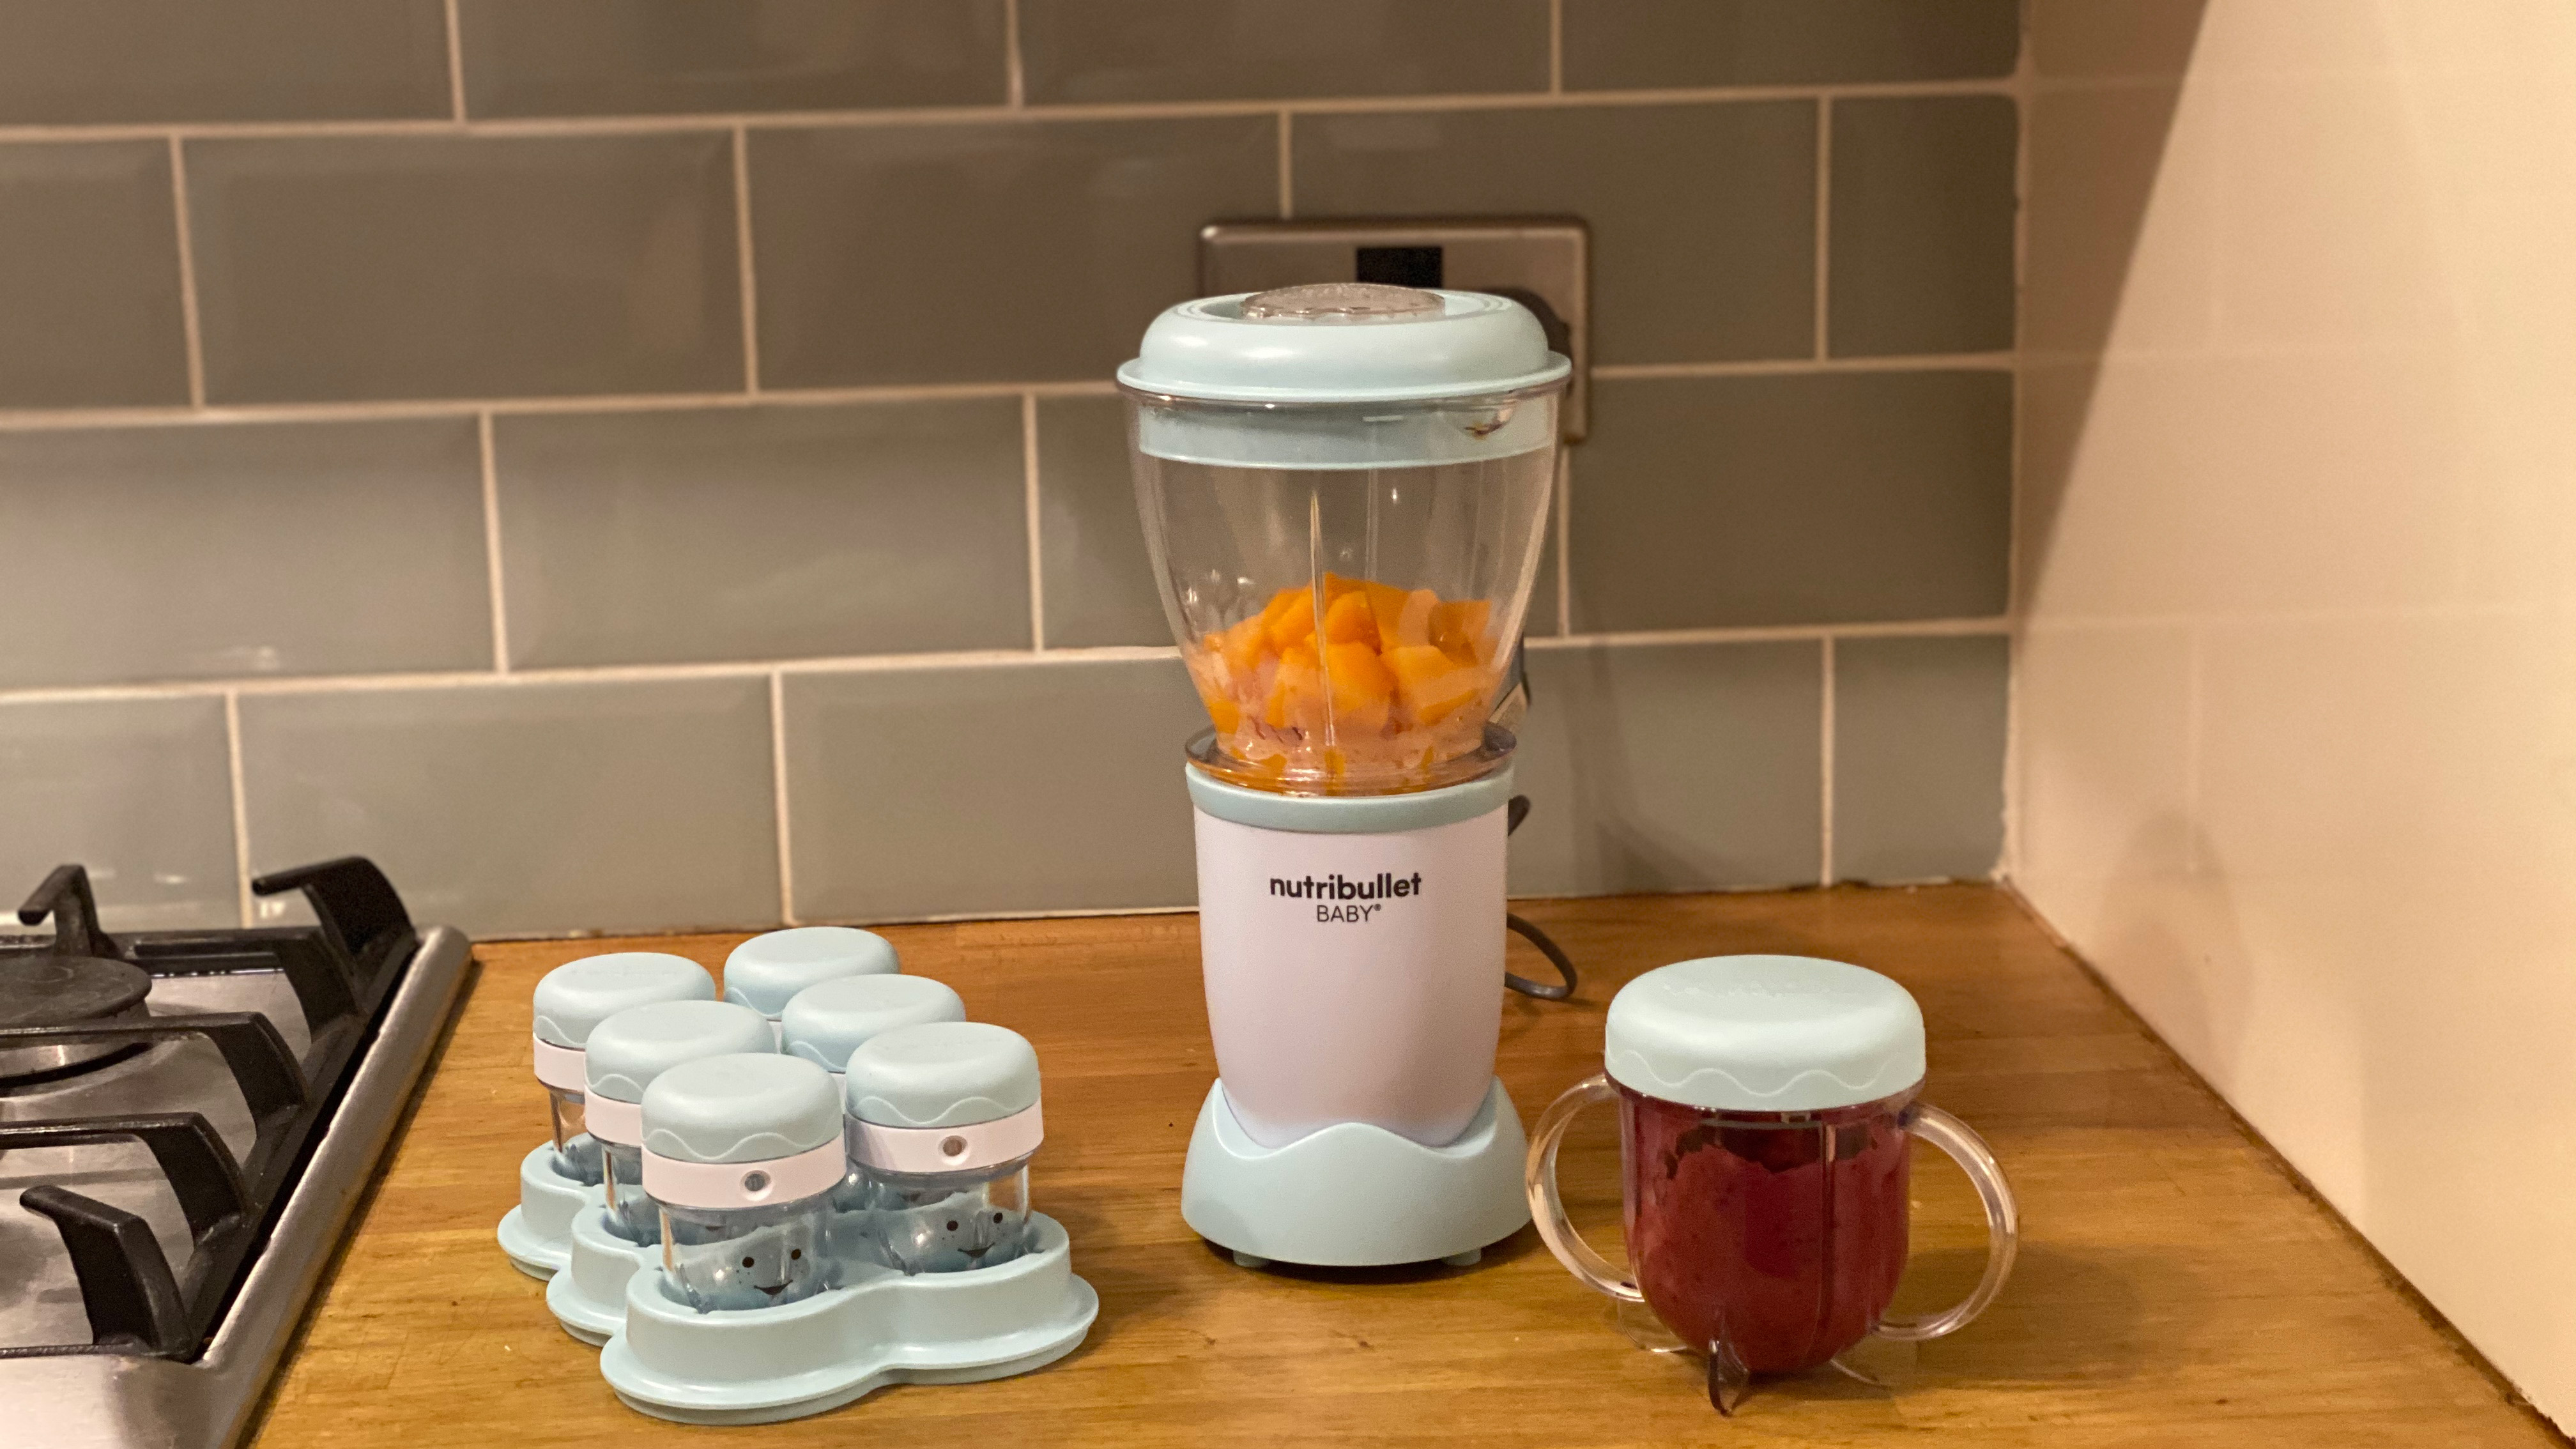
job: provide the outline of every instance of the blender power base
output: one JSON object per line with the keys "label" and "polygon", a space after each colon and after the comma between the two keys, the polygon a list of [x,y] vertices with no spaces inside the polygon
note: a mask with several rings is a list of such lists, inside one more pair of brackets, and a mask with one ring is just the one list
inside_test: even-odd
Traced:
{"label": "blender power base", "polygon": [[1445,1147],[1427,1147],[1373,1124],[1344,1121],[1274,1149],[1255,1142],[1237,1120],[1221,1081],[1213,1085],[1197,1120],[1185,1165],[1181,1209],[1188,1226],[1250,1268],[1276,1262],[1323,1267],[1381,1266],[1441,1260],[1462,1267],[1530,1221],[1522,1177],[1527,1142],[1515,1108],[1498,1078],[1465,1133]]}

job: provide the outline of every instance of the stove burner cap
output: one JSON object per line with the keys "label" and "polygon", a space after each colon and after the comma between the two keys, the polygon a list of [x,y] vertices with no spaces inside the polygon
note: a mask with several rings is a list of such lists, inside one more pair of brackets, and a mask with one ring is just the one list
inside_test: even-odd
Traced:
{"label": "stove burner cap", "polygon": [[151,978],[146,971],[129,963],[95,957],[46,955],[0,958],[0,1027],[66,1026],[110,1019],[138,1008],[150,990]]}

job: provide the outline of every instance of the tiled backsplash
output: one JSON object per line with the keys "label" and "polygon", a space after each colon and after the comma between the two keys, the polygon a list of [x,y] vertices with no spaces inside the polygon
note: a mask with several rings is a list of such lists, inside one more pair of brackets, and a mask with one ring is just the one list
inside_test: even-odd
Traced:
{"label": "tiled backsplash", "polygon": [[1109,377],[1154,311],[1193,292],[1195,229],[1223,217],[1571,212],[1594,230],[1596,408],[1539,581],[1519,779],[1537,808],[1514,842],[1514,889],[1539,894],[1986,875],[1998,854],[2006,671],[2020,35],[2014,0],[422,0],[0,0],[0,728],[0,885],[86,858],[118,924],[231,923],[253,913],[248,873],[347,850],[376,855],[422,914],[492,934],[1186,905],[1193,885],[1177,750],[1199,718],[1152,597]]}

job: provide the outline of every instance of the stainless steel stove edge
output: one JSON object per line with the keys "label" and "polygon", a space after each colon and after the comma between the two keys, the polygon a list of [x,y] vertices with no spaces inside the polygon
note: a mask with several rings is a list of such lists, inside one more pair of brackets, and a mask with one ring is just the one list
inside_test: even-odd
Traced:
{"label": "stainless steel stove edge", "polygon": [[471,955],[468,939],[448,927],[427,927],[385,1015],[374,1047],[365,1053],[269,1241],[254,1263],[206,1353],[194,1363],[118,1355],[80,1354],[0,1361],[0,1404],[12,1421],[1,1438],[59,1449],[226,1449],[239,1443],[272,1373],[455,1006]]}

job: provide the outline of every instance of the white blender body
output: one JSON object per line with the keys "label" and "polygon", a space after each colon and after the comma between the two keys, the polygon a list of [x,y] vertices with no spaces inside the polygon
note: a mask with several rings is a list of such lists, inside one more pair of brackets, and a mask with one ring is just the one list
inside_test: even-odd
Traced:
{"label": "white blender body", "polygon": [[1567,364],[1519,304],[1481,294],[1330,284],[1181,304],[1159,317],[1119,379],[1129,399],[1140,510],[1170,620],[1213,725],[1184,765],[1197,828],[1203,970],[1219,1074],[1194,1134],[1184,1181],[1184,1218],[1241,1260],[1360,1265],[1473,1257],[1524,1223],[1519,1119],[1492,1073],[1504,986],[1505,862],[1512,738],[1488,719],[1506,685],[1544,534]]}

